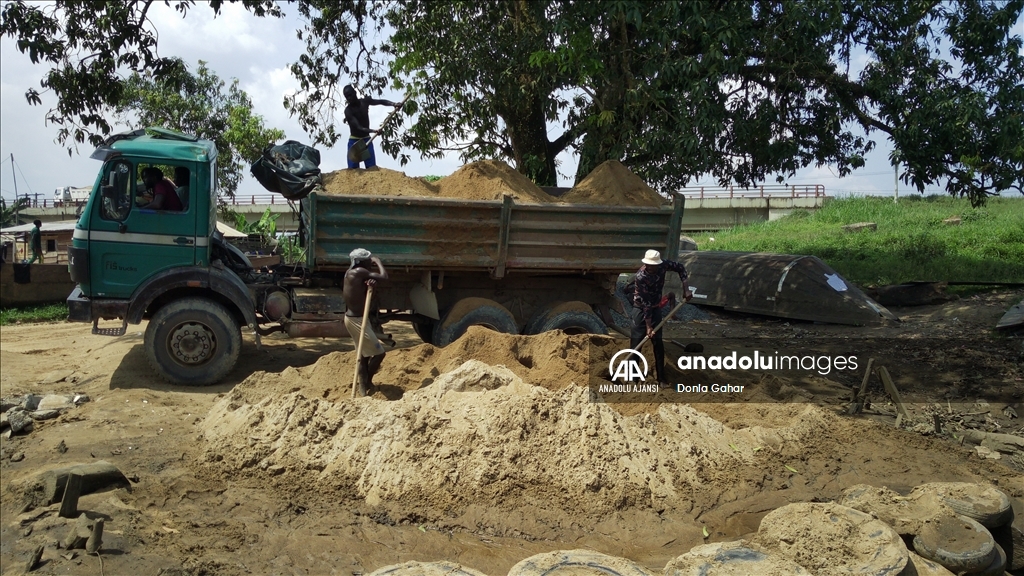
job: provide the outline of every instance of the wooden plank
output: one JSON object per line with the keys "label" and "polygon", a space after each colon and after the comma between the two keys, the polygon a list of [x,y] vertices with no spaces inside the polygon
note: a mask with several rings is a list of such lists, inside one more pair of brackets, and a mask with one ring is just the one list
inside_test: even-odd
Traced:
{"label": "wooden plank", "polygon": [[900,416],[905,419],[909,417],[900,395],[890,375],[885,366],[880,366],[878,370],[886,391],[892,400],[896,405]]}
{"label": "wooden plank", "polygon": [[72,472],[68,476],[59,512],[59,517],[70,518],[77,518],[77,507],[78,501],[81,493],[82,481],[82,475]]}
{"label": "wooden plank", "polygon": [[847,412],[851,415],[856,414],[863,410],[865,402],[866,391],[872,370],[874,358],[869,358],[862,381],[858,390],[855,391],[853,400]]}
{"label": "wooden plank", "polygon": [[498,278],[504,277],[506,263],[508,256],[508,248],[513,201],[512,195],[503,195],[501,212],[499,223],[498,248],[498,254],[495,267],[492,273],[493,277]]}

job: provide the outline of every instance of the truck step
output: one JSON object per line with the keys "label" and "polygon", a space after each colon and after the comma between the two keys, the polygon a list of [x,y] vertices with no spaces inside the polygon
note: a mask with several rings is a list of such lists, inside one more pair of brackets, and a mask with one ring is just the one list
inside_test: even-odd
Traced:
{"label": "truck step", "polygon": [[98,319],[93,321],[92,334],[97,335],[110,336],[117,337],[122,336],[126,333],[127,327],[127,320],[123,321],[121,326],[117,328],[98,328]]}

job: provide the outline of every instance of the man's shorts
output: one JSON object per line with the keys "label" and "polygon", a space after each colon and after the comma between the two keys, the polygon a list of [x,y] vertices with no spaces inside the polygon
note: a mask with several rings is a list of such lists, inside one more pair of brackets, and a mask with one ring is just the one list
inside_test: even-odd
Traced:
{"label": "man's shorts", "polygon": [[[379,340],[371,327],[363,333],[363,338],[361,354],[362,357],[371,357],[386,353],[385,349]],[[358,318],[346,315],[344,318],[345,325],[349,333],[353,340],[354,345],[358,346],[358,339],[361,331],[361,318]]]}

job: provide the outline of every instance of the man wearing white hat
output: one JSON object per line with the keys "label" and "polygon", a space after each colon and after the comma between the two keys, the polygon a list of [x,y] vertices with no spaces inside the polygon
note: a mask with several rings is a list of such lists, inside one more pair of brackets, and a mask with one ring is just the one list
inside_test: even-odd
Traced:
{"label": "man wearing white hat", "polygon": [[690,301],[692,296],[687,283],[688,273],[681,263],[662,259],[658,250],[648,250],[642,260],[643,265],[636,274],[634,282],[635,286],[632,298],[633,307],[631,312],[632,326],[630,338],[630,347],[635,349],[646,335],[651,340],[654,350],[656,374],[659,384],[668,384],[664,364],[664,345],[661,328],[655,333],[654,328],[661,322],[663,301],[662,294],[666,274],[671,271],[677,272],[681,281],[686,301]]}

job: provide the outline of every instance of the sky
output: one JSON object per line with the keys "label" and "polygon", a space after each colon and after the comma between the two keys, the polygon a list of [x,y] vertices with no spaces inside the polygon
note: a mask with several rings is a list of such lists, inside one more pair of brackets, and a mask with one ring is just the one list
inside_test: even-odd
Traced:
{"label": "sky", "polygon": [[[171,8],[157,2],[151,12],[159,31],[159,54],[182,57],[193,71],[201,59],[222,79],[239,78],[241,88],[251,96],[255,112],[263,117],[267,126],[283,129],[288,139],[311,143],[295,118],[289,116],[282,104],[285,95],[296,92],[298,84],[287,67],[304,52],[304,44],[295,37],[298,23],[294,6],[282,5],[286,18],[256,18],[237,5],[225,3],[219,17],[201,5],[190,10],[185,20]],[[27,56],[19,52],[10,38],[0,38],[0,191],[9,202],[14,196],[16,184],[18,195],[33,194],[52,200],[54,189],[66,186],[91,186],[101,164],[89,158],[93,148],[86,143],[70,156],[65,148],[55,142],[57,127],[46,124],[45,114],[56,101],[51,95],[43,93],[43,106],[29,106],[24,97],[25,89],[39,86],[39,80],[48,69],[43,65],[33,65]],[[894,173],[888,159],[889,143],[876,138],[876,149],[868,155],[865,167],[842,179],[829,166],[808,167],[786,181],[799,185],[822,184],[829,195],[867,194],[892,195],[894,191]],[[441,159],[421,159],[415,151],[406,167],[377,150],[379,166],[406,172],[409,176],[448,175],[463,164],[454,153]],[[319,147],[323,172],[345,168],[345,139],[333,148]],[[558,157],[561,186],[570,186],[577,160],[567,152]],[[252,177],[247,175],[237,195],[268,194]],[[391,109],[386,107],[371,107],[371,126],[377,126]],[[399,101],[402,94],[385,92],[375,97]],[[689,187],[718,185],[710,180],[698,180]],[[900,195],[911,193],[908,186],[900,182]],[[937,186],[926,193],[943,193]],[[347,126],[341,126],[342,133],[347,133]]]}

